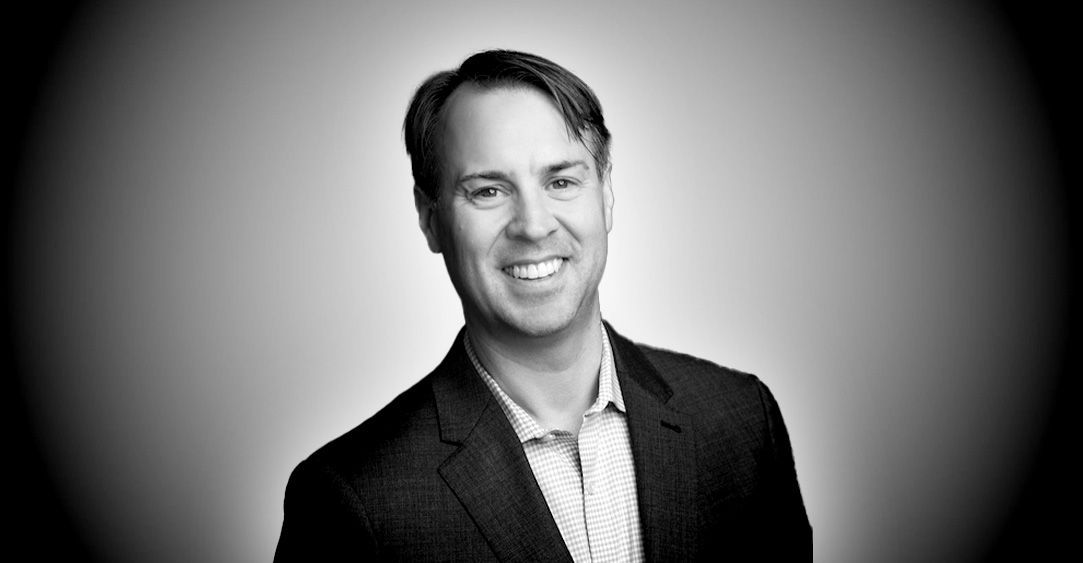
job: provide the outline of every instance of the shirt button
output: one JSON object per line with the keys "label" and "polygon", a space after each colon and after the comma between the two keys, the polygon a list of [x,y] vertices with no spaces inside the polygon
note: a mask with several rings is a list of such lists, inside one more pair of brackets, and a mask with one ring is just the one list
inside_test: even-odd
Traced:
{"label": "shirt button", "polygon": [[541,437],[541,441],[544,443],[550,443],[556,439],[555,435],[551,433],[547,433]]}

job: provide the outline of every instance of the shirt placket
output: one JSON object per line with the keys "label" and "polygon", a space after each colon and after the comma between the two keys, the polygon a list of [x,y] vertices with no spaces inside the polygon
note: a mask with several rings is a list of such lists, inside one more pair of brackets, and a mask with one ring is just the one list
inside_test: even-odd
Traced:
{"label": "shirt placket", "polygon": [[585,417],[580,433],[579,439],[585,520],[587,532],[588,547],[592,561],[600,561],[600,545],[604,536],[604,524],[600,517],[603,511],[600,479],[602,471],[598,464],[598,413],[592,413]]}

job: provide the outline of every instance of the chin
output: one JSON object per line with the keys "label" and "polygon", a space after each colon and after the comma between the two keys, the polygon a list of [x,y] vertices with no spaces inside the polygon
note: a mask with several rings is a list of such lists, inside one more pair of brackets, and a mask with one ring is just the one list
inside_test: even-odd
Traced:
{"label": "chin", "polygon": [[547,307],[539,307],[532,310],[523,310],[510,312],[504,319],[504,323],[514,331],[520,334],[531,337],[545,337],[555,335],[567,330],[585,319],[581,311],[567,305],[563,307],[551,304]]}
{"label": "chin", "polygon": [[511,320],[507,323],[514,331],[526,336],[533,337],[545,337],[554,335],[559,333],[570,326],[570,321],[561,322],[555,319],[540,319],[536,318],[524,319],[520,318]]}

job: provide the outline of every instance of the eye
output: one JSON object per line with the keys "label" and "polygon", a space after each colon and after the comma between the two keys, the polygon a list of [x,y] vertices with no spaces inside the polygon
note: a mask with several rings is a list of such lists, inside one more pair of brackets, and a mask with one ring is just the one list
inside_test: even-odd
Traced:
{"label": "eye", "polygon": [[498,185],[491,185],[471,190],[465,193],[469,202],[478,207],[483,208],[489,208],[494,207],[502,203],[508,194],[506,189]]}
{"label": "eye", "polygon": [[550,181],[548,185],[548,190],[551,197],[561,200],[569,200],[574,198],[578,195],[581,184],[574,179],[566,178],[557,178]]}
{"label": "eye", "polygon": [[501,195],[501,191],[498,187],[489,186],[473,190],[470,194],[470,198],[474,200],[489,200],[497,198]]}

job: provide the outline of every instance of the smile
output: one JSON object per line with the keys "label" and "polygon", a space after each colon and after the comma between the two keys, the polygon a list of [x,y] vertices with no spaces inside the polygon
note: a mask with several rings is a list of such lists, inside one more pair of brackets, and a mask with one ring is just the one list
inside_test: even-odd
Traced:
{"label": "smile", "polygon": [[555,274],[561,269],[564,259],[559,257],[537,263],[517,265],[514,265],[503,268],[503,271],[510,276],[517,279],[535,280],[549,277]]}

